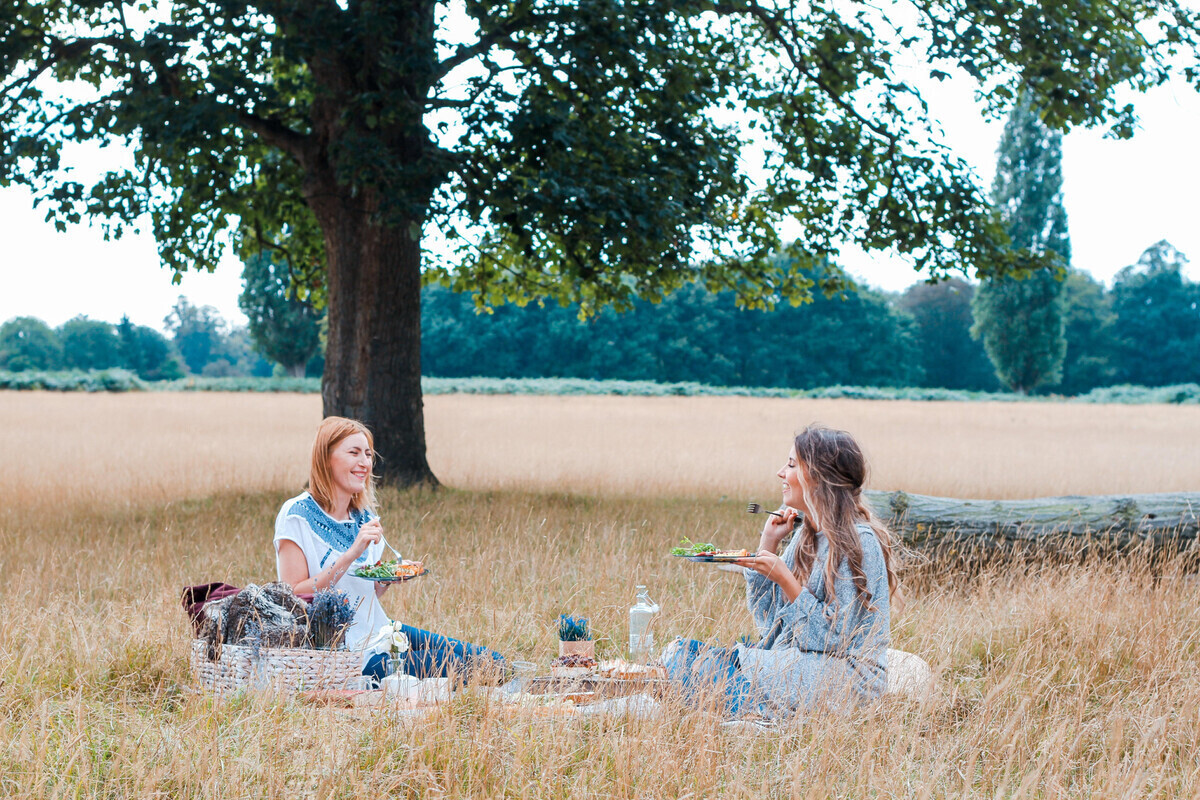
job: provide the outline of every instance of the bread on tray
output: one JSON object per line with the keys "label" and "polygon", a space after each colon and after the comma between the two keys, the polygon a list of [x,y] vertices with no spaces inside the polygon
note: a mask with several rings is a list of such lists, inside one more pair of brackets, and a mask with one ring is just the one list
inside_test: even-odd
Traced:
{"label": "bread on tray", "polygon": [[619,659],[601,661],[598,668],[598,673],[600,677],[622,680],[658,680],[667,679],[666,668],[660,664],[643,665]]}

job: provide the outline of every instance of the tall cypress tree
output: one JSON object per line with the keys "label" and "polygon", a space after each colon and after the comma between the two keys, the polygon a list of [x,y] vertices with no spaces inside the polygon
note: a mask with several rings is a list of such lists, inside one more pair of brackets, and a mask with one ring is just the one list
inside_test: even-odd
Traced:
{"label": "tall cypress tree", "polygon": [[[980,338],[1001,382],[1022,395],[1041,385],[1060,381],[1065,351],[1063,283],[1053,270],[1041,269],[1023,278],[1006,277],[984,281],[972,302],[974,318],[973,335]],[[1058,265],[1064,268],[1070,263],[1070,246],[1066,215],[1062,200],[1061,134],[1048,128],[1040,119],[1024,94],[1010,113],[998,150],[998,160],[992,198],[1009,232],[1014,247],[1031,257],[1052,252],[1058,255]]]}

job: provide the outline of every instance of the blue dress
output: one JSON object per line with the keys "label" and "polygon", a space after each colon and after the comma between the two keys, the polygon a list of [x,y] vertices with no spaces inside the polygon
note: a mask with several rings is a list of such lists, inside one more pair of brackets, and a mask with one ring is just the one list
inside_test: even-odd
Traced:
{"label": "blue dress", "polygon": [[[685,685],[685,696],[697,697],[716,688],[726,713],[754,712],[768,718],[787,717],[819,705],[845,709],[879,696],[886,690],[890,615],[890,599],[883,551],[871,527],[861,524],[857,526],[863,552],[862,566],[871,600],[869,605],[859,598],[845,559],[839,567],[832,593],[825,585],[825,566],[828,560],[828,540],[817,532],[817,553],[807,582],[795,601],[789,602],[779,585],[752,570],[745,570],[747,603],[761,638],[756,644],[729,648],[707,647],[698,642],[680,641],[663,653],[669,676]],[[781,556],[787,567],[794,569],[800,536],[795,535]]]}

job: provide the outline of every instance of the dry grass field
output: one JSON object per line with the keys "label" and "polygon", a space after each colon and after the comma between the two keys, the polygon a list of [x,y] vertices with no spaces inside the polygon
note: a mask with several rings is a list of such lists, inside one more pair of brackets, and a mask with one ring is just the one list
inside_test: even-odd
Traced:
{"label": "dry grass field", "polygon": [[[308,395],[100,395],[0,394],[0,797],[363,797],[1200,797],[1200,584],[1171,564],[1152,569],[1136,561],[996,566],[974,575],[927,567],[907,573],[905,610],[893,619],[893,646],[923,655],[935,668],[937,687],[925,700],[892,697],[852,718],[821,714],[764,734],[728,730],[709,713],[672,708],[661,718],[562,718],[504,709],[469,690],[421,722],[299,706],[287,700],[252,695],[221,702],[194,690],[187,671],[188,626],[177,600],[182,586],[216,579],[241,584],[274,578],[271,525],[280,501],[299,490],[320,401]],[[645,399],[447,396],[427,401],[431,464],[451,490],[382,493],[388,537],[435,568],[433,576],[389,591],[384,605],[392,616],[544,664],[554,655],[553,622],[559,613],[585,614],[601,636],[600,655],[617,655],[636,583],[646,583],[663,609],[657,633],[727,641],[751,631],[738,578],[663,555],[681,535],[701,534],[721,543],[754,542],[756,525],[742,511],[747,499],[773,500],[775,470],[792,431],[813,418],[848,428],[861,438],[875,463],[875,487],[962,496],[1010,497],[1081,492],[1196,490],[1200,485],[1200,409],[1170,407],[883,403],[702,398]]]}
{"label": "dry grass field", "polygon": [[[872,488],[947,496],[998,499],[1057,495],[1200,490],[1200,406],[1160,406],[828,400],[716,397],[653,398],[445,395],[425,399],[430,466],[446,485],[473,492],[513,489],[599,496],[770,499],[778,489],[774,474],[785,457],[792,433],[809,422],[819,421],[854,432],[873,463]],[[308,448],[321,412],[316,395],[161,393],[98,395],[0,392],[0,480],[6,506],[160,504],[184,497],[300,488],[305,480]]]}

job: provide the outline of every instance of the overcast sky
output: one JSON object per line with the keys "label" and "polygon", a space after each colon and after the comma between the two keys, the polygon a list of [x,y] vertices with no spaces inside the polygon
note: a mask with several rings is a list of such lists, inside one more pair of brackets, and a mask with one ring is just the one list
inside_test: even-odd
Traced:
{"label": "overcast sky", "polygon": [[[1192,278],[1200,281],[1200,148],[1196,145],[1200,124],[1200,95],[1181,81],[1135,98],[1143,127],[1131,141],[1104,140],[1101,131],[1073,131],[1064,138],[1064,190],[1075,265],[1109,284],[1118,269],[1134,262],[1146,247],[1165,238],[1193,260],[1188,269]],[[30,193],[20,188],[0,189],[0,320],[31,314],[55,326],[78,314],[113,322],[127,313],[133,322],[159,328],[178,295],[184,294],[195,304],[215,306],[227,320],[243,325],[245,319],[237,307],[241,264],[229,255],[215,273],[187,273],[179,286],[171,284],[171,273],[160,265],[152,238],[145,234],[105,243],[99,226],[79,225],[59,234],[32,205]],[[984,121],[967,79],[956,79],[926,90],[933,114],[942,123],[949,143],[977,170],[985,187],[990,187],[1003,121]],[[902,290],[920,277],[901,259],[846,251],[840,261],[866,284],[894,291]],[[81,177],[96,175],[111,166],[121,166],[131,155],[118,146],[103,149],[76,146],[68,152]]]}

